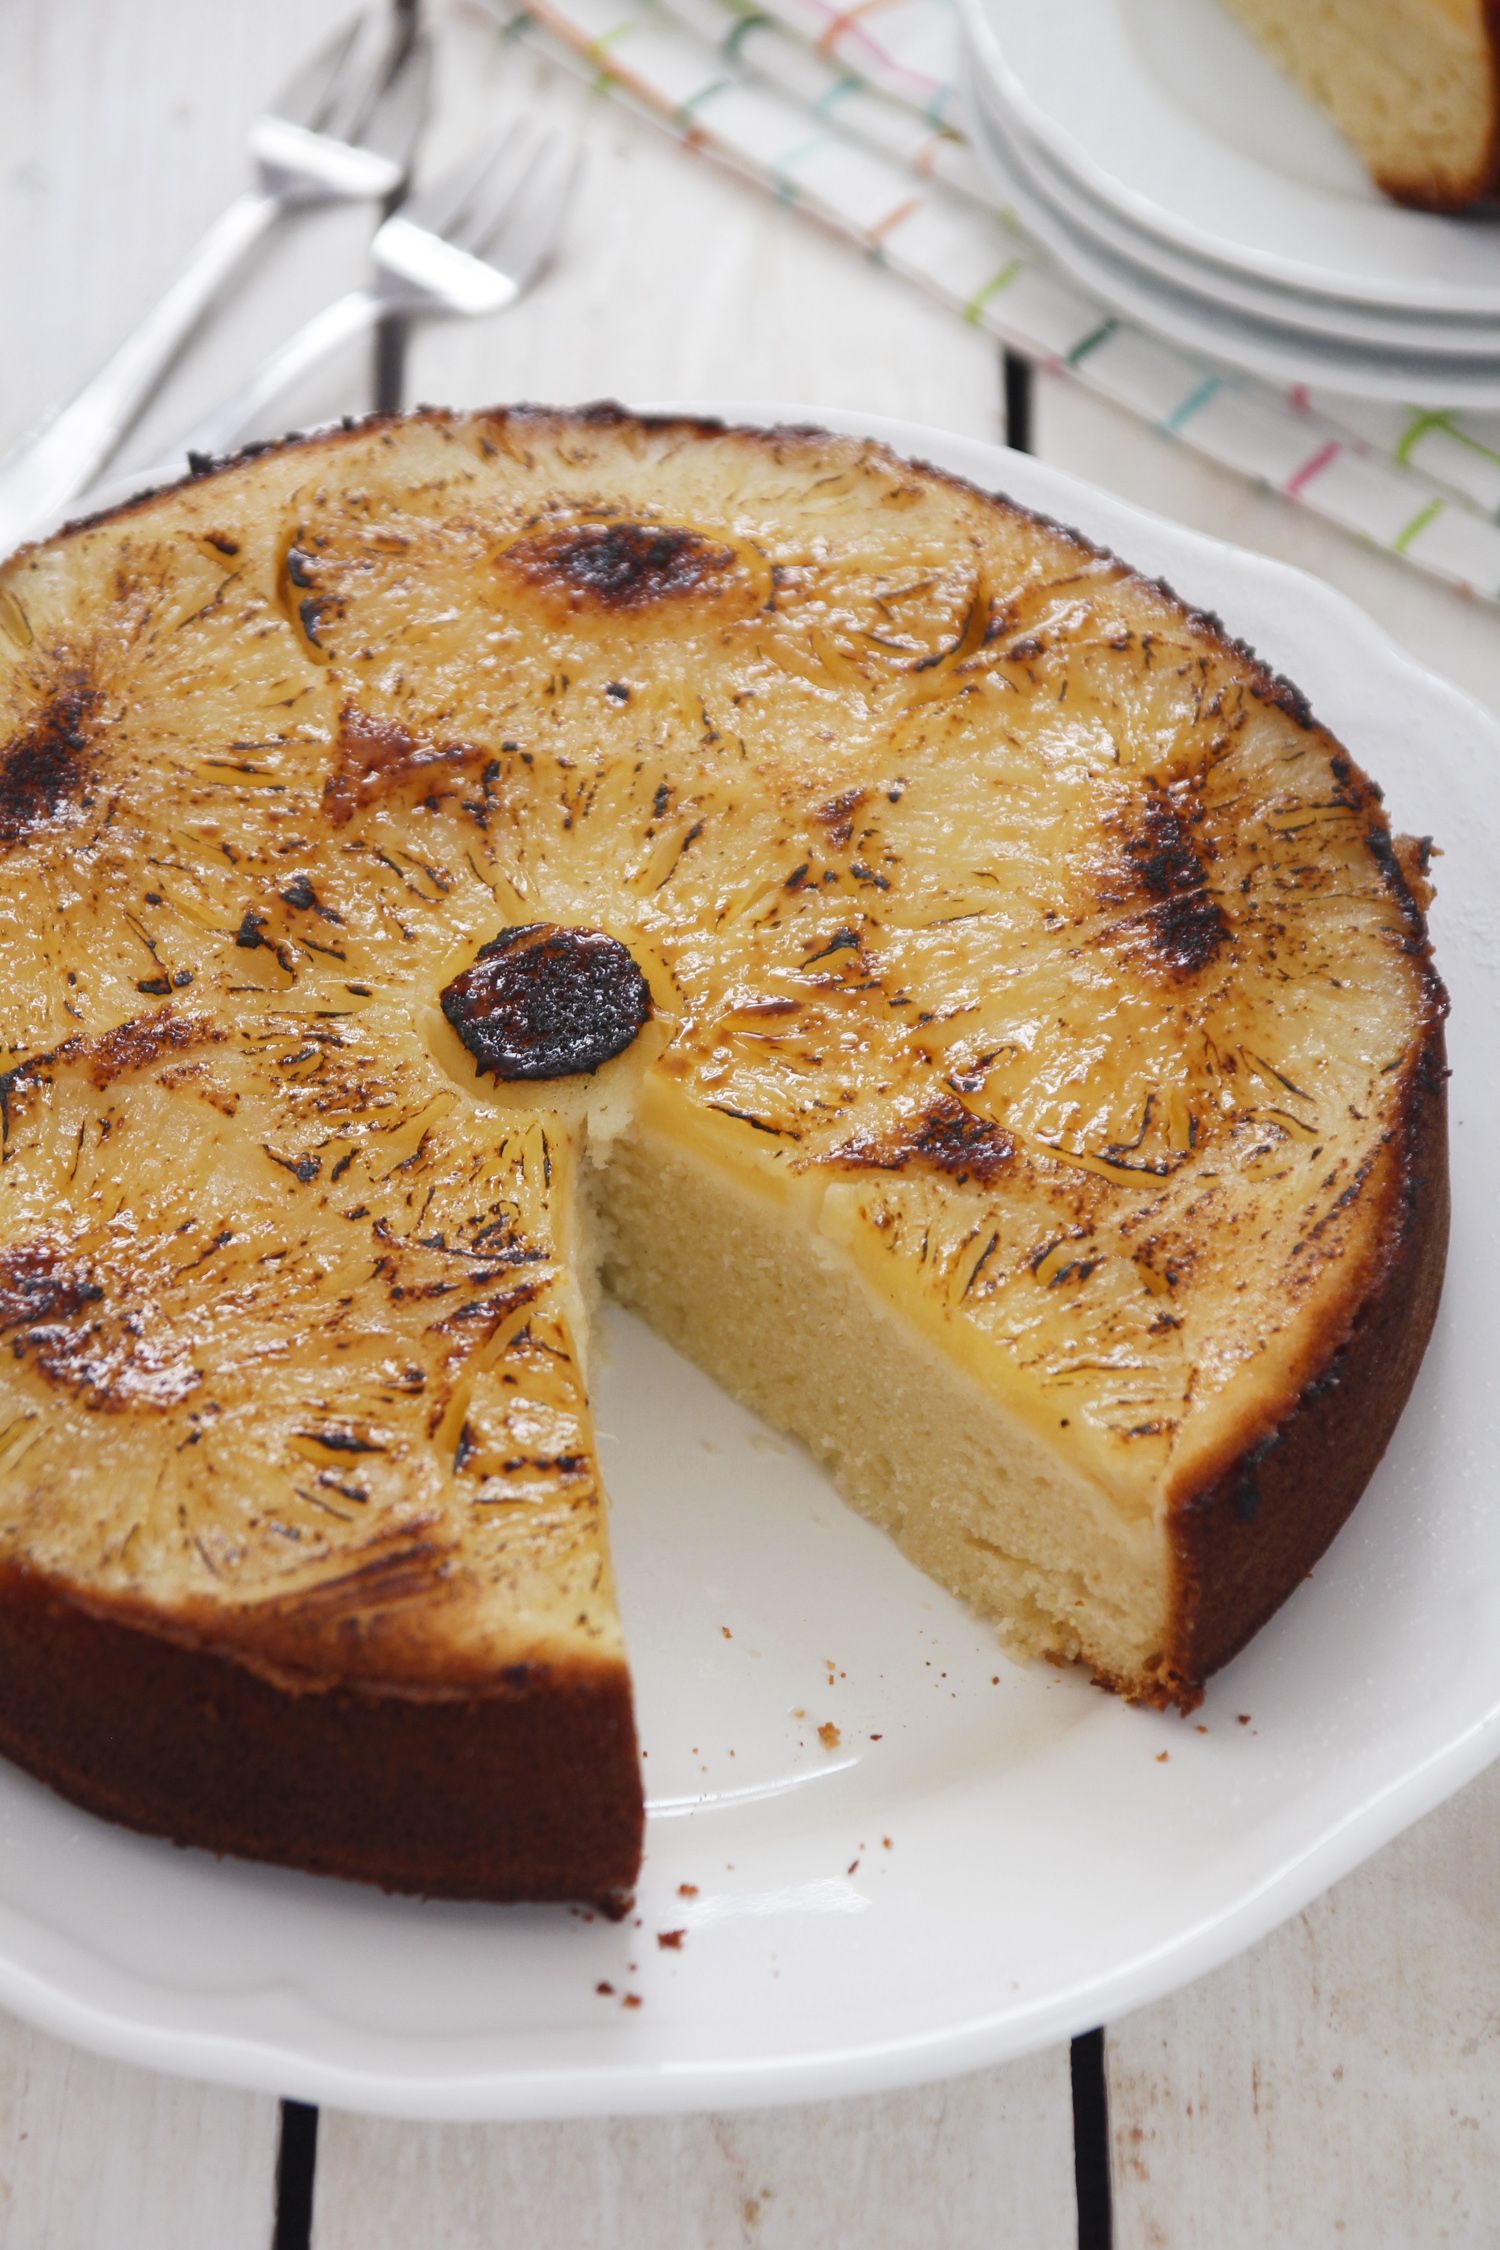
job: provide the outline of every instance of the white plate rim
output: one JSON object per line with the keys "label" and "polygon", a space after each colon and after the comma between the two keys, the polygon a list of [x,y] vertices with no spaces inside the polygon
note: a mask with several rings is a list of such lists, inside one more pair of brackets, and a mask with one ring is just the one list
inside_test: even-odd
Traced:
{"label": "white plate rim", "polygon": [[1392,403],[1419,411],[1485,411],[1500,407],[1500,351],[1485,359],[1402,353],[1392,348],[1329,335],[1322,337],[1243,313],[1209,292],[1178,283],[1139,260],[1116,253],[1062,213],[1026,173],[1002,127],[971,91],[962,107],[976,155],[1019,220],[1090,297],[1128,321],[1231,373],[1252,375],[1273,385],[1302,387]]}
{"label": "white plate rim", "polygon": [[[1320,295],[1351,298],[1366,304],[1485,316],[1500,312],[1500,281],[1491,286],[1408,281],[1379,295],[1369,274],[1357,274],[1211,234],[1192,217],[1120,179],[1060,120],[1048,112],[1024,85],[1005,50],[1003,37],[990,12],[1001,0],[958,0],[960,14],[969,35],[971,50],[1000,102],[1094,198],[1127,212],[1134,223],[1208,262],[1254,273],[1275,284]],[[1391,204],[1392,226],[1447,223]],[[1312,197],[1310,240],[1316,238],[1316,203]]]}
{"label": "white plate rim", "polygon": [[[581,2067],[546,2074],[332,2063],[299,2044],[295,2006],[290,2030],[268,2033],[242,2009],[240,2022],[206,2033],[124,2011],[26,1966],[0,1947],[0,2002],[44,2029],[121,2060],[217,2082],[371,2113],[436,2120],[647,2114],[762,2106],[878,2091],[953,2075],[1030,2052],[1151,2001],[1219,1965],[1285,1920],[1500,1757],[1499,1695],[1282,1860],[1273,1873],[1102,1975],[1058,1990],[1024,2010],[998,2011],[920,2037],[837,2047],[791,2058],[684,2071]],[[1177,525],[1022,453],[905,420],[795,405],[698,400],[644,406],[641,411],[717,415],[729,421],[819,426],[866,436],[1000,491],[1170,576],[1192,594],[1196,569],[1255,583],[1330,624],[1357,657],[1463,734],[1481,739],[1488,757],[1500,752],[1500,727],[1480,706],[1395,647],[1356,604],[1309,573]]]}
{"label": "white plate rim", "polygon": [[1044,200],[1062,225],[1091,238],[1103,255],[1126,259],[1152,278],[1183,293],[1201,297],[1237,317],[1306,335],[1315,347],[1319,341],[1446,361],[1500,363],[1500,316],[1445,319],[1429,313],[1401,313],[1267,283],[1195,255],[1136,226],[1123,208],[1094,197],[1077,177],[1056,163],[1044,145],[1031,139],[1019,119],[1001,113],[993,91],[976,70],[969,103],[995,132],[1024,185]]}

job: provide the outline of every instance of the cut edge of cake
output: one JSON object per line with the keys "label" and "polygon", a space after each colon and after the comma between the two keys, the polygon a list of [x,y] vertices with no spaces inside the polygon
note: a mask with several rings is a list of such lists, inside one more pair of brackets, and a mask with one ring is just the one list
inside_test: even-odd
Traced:
{"label": "cut edge of cake", "polygon": [[1377,1466],[1408,1397],[1437,1312],[1448,1234],[1446,1072],[1437,1021],[1373,1193],[1377,1240],[1312,1349],[1313,1369],[1291,1392],[1250,1407],[1214,1454],[1182,1466],[1153,1514],[1129,1522],[1088,1479],[1048,1450],[1026,1423],[876,1292],[853,1258],[801,1208],[775,1205],[732,1169],[642,1123],[602,1145],[589,1169],[606,1289],[753,1411],[807,1446],[848,1504],[889,1533],[914,1564],[990,1620],[1014,1656],[1085,1664],[1097,1682],[1134,1701],[1193,1711],[1211,1674],[1231,1659],[1292,1593],[1344,1523]]}

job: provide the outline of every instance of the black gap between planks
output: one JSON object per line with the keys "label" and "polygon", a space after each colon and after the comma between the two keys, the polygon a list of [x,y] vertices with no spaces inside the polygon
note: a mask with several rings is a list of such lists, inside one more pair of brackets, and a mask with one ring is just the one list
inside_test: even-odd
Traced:
{"label": "black gap between planks", "polygon": [[[1072,2040],[1070,2054],[1074,2139],[1074,2166],[1079,2250],[1113,2250],[1110,2150],[1104,2032],[1096,2029]],[[1006,350],[1002,356],[1006,443],[1014,450],[1031,453],[1034,371],[1028,361]]]}
{"label": "black gap between planks", "polygon": [[292,2100],[282,2101],[271,2250],[310,2250],[312,2230],[319,2111],[315,2107]]}
{"label": "black gap between planks", "polygon": [[[374,409],[380,413],[398,412],[405,403],[406,365],[409,324],[401,315],[387,315],[377,323],[374,338],[372,378]],[[392,15],[399,28],[404,50],[419,30],[422,11],[421,0],[392,0]],[[400,199],[399,192],[387,200],[384,215],[389,216]]]}
{"label": "black gap between planks", "polygon": [[1030,453],[1033,449],[1032,436],[1034,371],[1029,361],[1006,349],[1002,355],[1002,370],[1005,423],[1005,441],[1013,450]]}
{"label": "black gap between planks", "polygon": [[1078,2227],[1078,2250],[1112,2250],[1113,2237],[1109,2125],[1104,2032],[1101,2028],[1076,2037],[1071,2044],[1071,2077],[1074,2130],[1074,2166]]}

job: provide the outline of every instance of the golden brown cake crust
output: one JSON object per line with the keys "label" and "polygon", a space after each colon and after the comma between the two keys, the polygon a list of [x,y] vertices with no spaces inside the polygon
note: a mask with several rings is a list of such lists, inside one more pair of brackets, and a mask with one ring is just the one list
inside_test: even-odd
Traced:
{"label": "golden brown cake crust", "polygon": [[292,1693],[212,1648],[173,1640],[93,1609],[37,1574],[15,1569],[0,1576],[0,1752],[91,1812],[180,1843],[378,1884],[387,1889],[455,1899],[593,1900],[612,1913],[622,1910],[639,1867],[643,1815],[629,1681],[623,1666],[522,1666],[483,1695],[436,1696],[326,1688]]}
{"label": "golden brown cake crust", "polygon": [[1203,1681],[1240,1651],[1310,1571],[1346,1520],[1378,1465],[1410,1394],[1436,1317],[1445,1264],[1450,1212],[1445,1047],[1439,1014],[1410,1078],[1405,1119],[1396,1145],[1388,1150],[1380,1187],[1384,1257],[1339,1331],[1330,1330],[1323,1365],[1283,1421],[1173,1511],[1172,1542],[1176,1579],[1172,1635],[1150,1700],[1190,1710],[1202,1701]]}

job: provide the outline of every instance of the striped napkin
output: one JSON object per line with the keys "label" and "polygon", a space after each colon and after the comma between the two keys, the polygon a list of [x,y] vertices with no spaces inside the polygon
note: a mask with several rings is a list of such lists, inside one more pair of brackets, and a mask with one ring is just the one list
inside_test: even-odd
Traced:
{"label": "striped napkin", "polygon": [[958,126],[960,56],[952,0],[868,0],[852,9],[823,0],[523,0],[484,0],[509,33],[586,73],[600,91],[647,115],[692,151],[712,155],[842,234],[893,272],[951,304],[956,314],[1045,369],[1086,385],[1183,443],[1469,594],[1500,602],[1500,416],[1422,412],[1235,377],[1113,315],[1067,278],[995,200]]}

